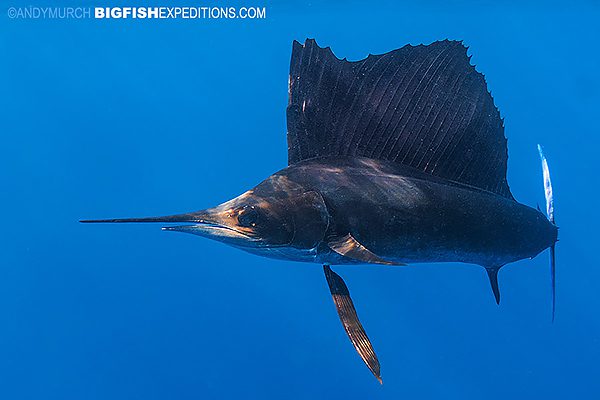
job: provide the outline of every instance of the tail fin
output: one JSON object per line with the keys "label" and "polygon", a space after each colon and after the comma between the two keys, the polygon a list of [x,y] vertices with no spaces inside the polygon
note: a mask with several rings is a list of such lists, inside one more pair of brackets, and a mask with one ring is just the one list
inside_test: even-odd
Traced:
{"label": "tail fin", "polygon": [[538,144],[538,149],[540,156],[542,164],[543,175],[544,185],[546,204],[546,212],[549,220],[554,224],[554,209],[553,192],[549,169],[548,165],[547,160],[543,152],[542,146]]}
{"label": "tail fin", "polygon": [[555,262],[555,245],[553,244],[550,248],[550,254],[551,276],[552,298],[552,322],[554,322],[555,316]]}
{"label": "tail fin", "polygon": [[[547,217],[552,224],[555,224],[554,211],[553,191],[548,164],[541,145],[538,144],[538,149],[542,164],[543,175]],[[555,311],[555,244],[552,244],[550,248],[551,285],[552,297],[552,321],[554,321]]]}

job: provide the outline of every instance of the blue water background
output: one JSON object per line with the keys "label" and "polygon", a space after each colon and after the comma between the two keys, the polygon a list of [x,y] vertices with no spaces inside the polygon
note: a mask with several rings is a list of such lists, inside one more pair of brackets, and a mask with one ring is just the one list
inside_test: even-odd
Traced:
{"label": "blue water background", "polygon": [[[65,21],[11,20],[5,15],[8,6],[27,6],[31,1],[3,2],[0,19],[0,213],[0,399],[398,399],[593,399],[600,395],[600,266],[598,262],[598,175],[600,65],[598,7],[591,2],[496,3],[480,1],[370,2],[244,3],[268,7],[266,20]],[[407,268],[373,267],[339,267],[381,361],[384,384],[381,388],[359,359],[340,326],[320,266],[264,259],[191,235],[163,232],[155,225],[90,226],[77,223],[80,218],[161,215],[204,208],[234,197],[286,165],[285,111],[291,41],[310,37],[352,61],[403,46],[447,38],[464,40],[478,69],[483,72],[505,120],[509,147],[509,182],[516,199],[529,205],[543,204],[542,179],[536,144],[544,144],[555,185],[557,221],[561,228],[558,250],[556,323],[550,323],[550,280],[547,253],[503,268],[500,274],[502,304],[496,307],[483,269],[461,264],[420,265]],[[85,0],[67,5],[96,5]],[[34,5],[57,4],[41,0]]]}

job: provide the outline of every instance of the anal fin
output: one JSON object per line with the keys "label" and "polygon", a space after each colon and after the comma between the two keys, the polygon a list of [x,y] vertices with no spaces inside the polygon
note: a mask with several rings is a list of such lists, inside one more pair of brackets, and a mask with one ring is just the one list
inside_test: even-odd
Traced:
{"label": "anal fin", "polygon": [[492,290],[493,293],[495,298],[496,303],[499,304],[500,302],[500,292],[498,282],[498,272],[500,268],[501,267],[485,267],[486,270]]}
{"label": "anal fin", "polygon": [[338,254],[352,259],[366,263],[402,266],[406,264],[389,261],[378,256],[369,250],[354,238],[350,233],[342,237],[333,239],[328,242],[329,247]]}
{"label": "anal fin", "polygon": [[342,325],[354,347],[369,369],[380,383],[383,384],[380,372],[380,365],[371,343],[360,321],[346,285],[343,280],[339,275],[332,271],[329,265],[324,265],[324,271],[327,282]]}

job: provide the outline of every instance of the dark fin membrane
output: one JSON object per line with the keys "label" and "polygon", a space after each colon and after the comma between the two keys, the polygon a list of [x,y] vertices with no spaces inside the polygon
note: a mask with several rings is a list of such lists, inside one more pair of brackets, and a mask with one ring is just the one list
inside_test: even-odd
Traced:
{"label": "dark fin membrane", "polygon": [[332,250],[341,255],[361,262],[374,264],[395,265],[404,266],[407,264],[391,262],[378,256],[369,250],[354,238],[351,234],[348,234],[340,238],[335,238],[329,241],[328,245]]}
{"label": "dark fin membrane", "polygon": [[500,300],[500,293],[498,281],[498,272],[500,268],[499,267],[493,268],[487,268],[486,266],[486,270],[495,299],[496,302],[499,306]]}
{"label": "dark fin membrane", "polygon": [[320,48],[313,39],[307,39],[304,45],[295,41],[293,45],[289,82],[289,102],[287,110],[288,144],[288,163],[292,164],[307,159],[329,156],[357,156],[392,161],[413,167],[439,177],[477,187],[512,199],[506,176],[508,154],[502,119],[487,89],[485,79],[470,63],[466,47],[460,42],[444,40],[427,45],[408,46],[380,55],[370,55],[365,59],[354,62],[338,59],[329,48]]}
{"label": "dark fin membrane", "polygon": [[349,338],[359,355],[376,378],[381,384],[383,383],[380,373],[380,365],[371,343],[365,331],[360,322],[346,285],[341,277],[331,270],[330,265],[324,265],[324,271],[330,291],[340,319],[345,330]]}

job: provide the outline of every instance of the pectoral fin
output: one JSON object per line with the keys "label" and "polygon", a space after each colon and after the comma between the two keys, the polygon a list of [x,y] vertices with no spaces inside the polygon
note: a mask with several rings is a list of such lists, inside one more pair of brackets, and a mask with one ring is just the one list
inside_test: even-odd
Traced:
{"label": "pectoral fin", "polygon": [[350,233],[342,237],[333,239],[328,242],[329,247],[338,254],[359,261],[366,263],[382,264],[387,265],[395,265],[402,266],[407,264],[392,262],[384,259],[378,256],[369,250],[354,238]]}
{"label": "pectoral fin", "polygon": [[349,338],[359,355],[376,378],[382,384],[380,372],[380,365],[371,343],[365,331],[360,322],[346,285],[341,277],[331,270],[328,265],[324,265],[324,271],[339,317],[346,332]]}

